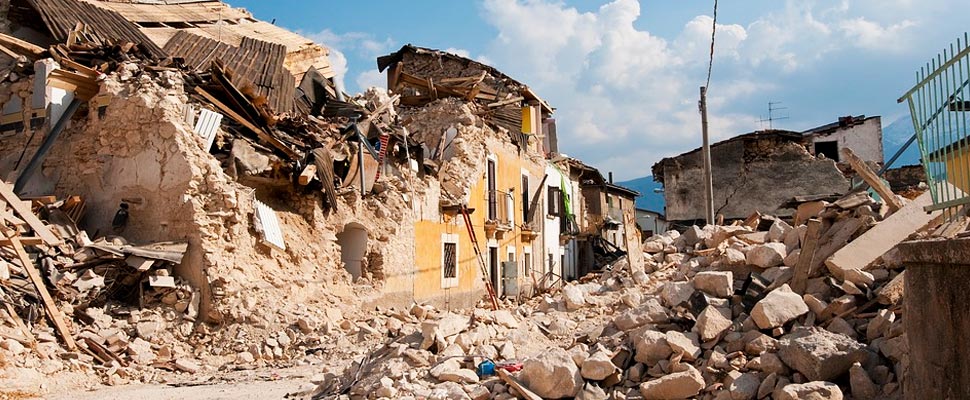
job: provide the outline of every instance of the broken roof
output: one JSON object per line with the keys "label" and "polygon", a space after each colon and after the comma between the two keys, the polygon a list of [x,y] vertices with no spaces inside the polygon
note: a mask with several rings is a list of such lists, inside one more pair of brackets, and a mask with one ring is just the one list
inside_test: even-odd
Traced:
{"label": "broken roof", "polygon": [[[773,138],[794,141],[800,141],[804,139],[803,134],[797,132],[785,130],[773,130],[766,130],[756,131],[740,135],[714,143],[710,145],[712,149],[725,144],[738,141]],[[690,155],[701,151],[701,146],[690,151],[674,156],[663,158],[652,166],[652,175],[655,181],[663,183],[663,166],[669,161]]]}
{"label": "broken roof", "polygon": [[158,47],[165,47],[168,42],[180,32],[185,32],[211,39],[236,47],[242,46],[245,37],[285,46],[287,55],[287,67],[298,80],[310,65],[327,78],[332,78],[335,74],[327,58],[328,49],[303,36],[270,23],[256,19],[245,9],[232,7],[220,1],[204,0],[82,0],[103,9],[110,10],[122,16],[133,24]]}
{"label": "broken roof", "polygon": [[805,135],[829,134],[838,131],[838,130],[850,128],[854,126],[862,124],[869,120],[881,118],[878,116],[867,117],[864,115],[860,115],[858,116],[849,116],[841,117],[835,122],[823,125],[803,131],[802,134]]}
{"label": "broken roof", "polygon": [[401,61],[405,53],[410,53],[420,55],[425,55],[454,60],[473,65],[486,72],[499,80],[504,80],[522,88],[520,95],[526,100],[533,100],[538,102],[546,113],[554,113],[554,108],[541,98],[530,88],[526,85],[506,75],[493,67],[468,58],[451,53],[435,49],[415,46],[411,44],[407,44],[397,51],[391,54],[383,56],[377,58],[377,64],[379,71],[383,72],[392,65]]}

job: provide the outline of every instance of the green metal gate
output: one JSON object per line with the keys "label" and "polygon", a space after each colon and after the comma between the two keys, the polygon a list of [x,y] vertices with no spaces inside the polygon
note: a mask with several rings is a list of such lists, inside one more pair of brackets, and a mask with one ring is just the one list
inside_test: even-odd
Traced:
{"label": "green metal gate", "polygon": [[926,207],[927,211],[945,210],[948,220],[960,206],[970,203],[970,155],[968,120],[970,109],[970,37],[965,33],[963,39],[959,39],[919,70],[916,77],[917,84],[900,98],[898,102],[908,101],[922,160],[934,205]]}

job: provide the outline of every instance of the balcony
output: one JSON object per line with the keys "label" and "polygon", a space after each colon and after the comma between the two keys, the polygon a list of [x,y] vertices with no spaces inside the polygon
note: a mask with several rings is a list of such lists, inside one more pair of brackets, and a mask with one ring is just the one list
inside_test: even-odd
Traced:
{"label": "balcony", "polygon": [[485,230],[488,235],[492,235],[496,232],[504,232],[513,230],[514,201],[511,193],[503,191],[496,190],[486,192],[487,211],[485,223]]}

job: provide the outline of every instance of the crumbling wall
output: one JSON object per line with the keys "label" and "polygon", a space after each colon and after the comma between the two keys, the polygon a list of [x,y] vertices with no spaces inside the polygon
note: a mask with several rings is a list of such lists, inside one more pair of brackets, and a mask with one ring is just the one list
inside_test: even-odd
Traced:
{"label": "crumbling wall", "polygon": [[[790,216],[794,210],[783,208],[784,204],[796,196],[819,194],[843,194],[848,188],[848,180],[839,172],[834,161],[814,158],[800,143],[779,140],[736,140],[714,146],[711,153],[713,170],[714,206],[716,214],[722,214],[727,219],[743,219],[756,211],[781,216]],[[701,152],[697,151],[665,161],[663,172],[667,218],[671,221],[687,221],[704,219],[703,169]]]}

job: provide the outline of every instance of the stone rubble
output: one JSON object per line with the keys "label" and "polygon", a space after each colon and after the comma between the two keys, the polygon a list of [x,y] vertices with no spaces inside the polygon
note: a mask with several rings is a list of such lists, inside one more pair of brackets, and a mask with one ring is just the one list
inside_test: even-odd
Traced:
{"label": "stone rubble", "polygon": [[[843,399],[901,399],[900,378],[907,373],[907,348],[898,309],[900,290],[889,285],[902,272],[883,263],[836,279],[822,266],[808,279],[804,293],[796,293],[790,286],[795,271],[782,265],[783,255],[798,251],[805,239],[787,240],[805,230],[776,220],[763,231],[744,225],[692,227],[683,236],[671,231],[645,240],[646,276],[637,277],[624,268],[592,274],[566,286],[557,294],[547,294],[519,303],[503,302],[501,310],[493,311],[482,301],[475,310],[446,312],[420,305],[424,323],[406,322],[397,332],[381,331],[390,339],[368,359],[357,359],[347,375],[332,378],[342,384],[321,385],[309,395],[338,394],[326,389],[343,385],[350,387],[344,398],[380,398],[391,392],[398,398],[417,398],[444,390],[444,383],[461,384],[462,392],[454,390],[456,398],[537,398],[626,399]],[[460,371],[475,371],[485,360],[510,371],[510,379],[481,374],[479,382],[457,376]],[[821,217],[836,221],[856,217],[854,209],[821,208]],[[845,292],[844,284],[854,279],[864,291]],[[765,243],[750,243],[750,233],[763,232]],[[885,301],[877,294],[896,289],[895,300]],[[380,377],[392,376],[391,385]],[[407,354],[421,351],[422,357]]]}

